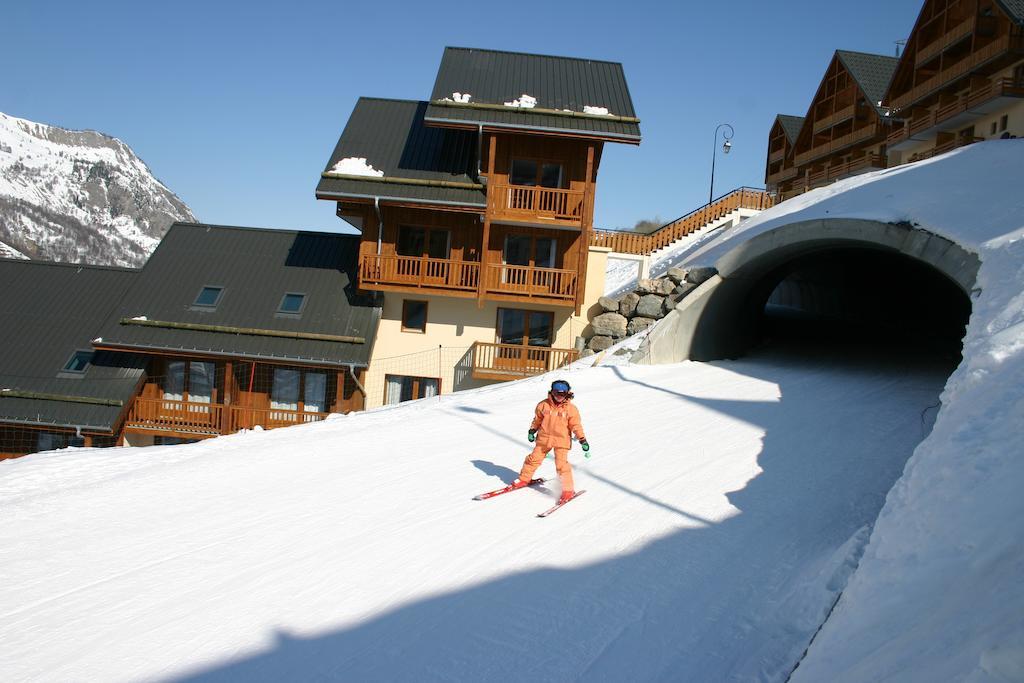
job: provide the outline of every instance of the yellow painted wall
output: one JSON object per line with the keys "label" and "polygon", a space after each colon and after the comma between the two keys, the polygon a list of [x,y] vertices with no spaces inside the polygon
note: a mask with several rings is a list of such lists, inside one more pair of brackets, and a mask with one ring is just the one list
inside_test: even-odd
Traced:
{"label": "yellow painted wall", "polygon": [[[475,299],[386,292],[384,296],[384,306],[364,384],[367,392],[367,410],[384,404],[386,374],[433,378],[440,377],[442,394],[495,383],[472,379],[470,349],[475,342],[496,342],[497,308],[513,308],[554,312],[554,348],[573,349],[576,336],[581,335],[588,324],[587,311],[594,308],[603,291],[608,249],[595,247],[590,249],[587,273],[583,315],[576,317],[573,309],[525,303],[486,301],[481,309]],[[427,301],[426,333],[404,332],[401,328],[403,300]]]}

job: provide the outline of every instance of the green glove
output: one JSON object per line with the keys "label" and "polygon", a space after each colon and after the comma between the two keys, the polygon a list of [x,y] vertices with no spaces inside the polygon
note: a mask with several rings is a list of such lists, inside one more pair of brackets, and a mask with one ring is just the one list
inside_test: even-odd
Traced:
{"label": "green glove", "polygon": [[532,443],[536,441],[536,430],[531,429],[528,433],[528,441]]}
{"label": "green glove", "polygon": [[590,458],[590,448],[589,444],[585,439],[579,442],[581,446],[586,458]]}

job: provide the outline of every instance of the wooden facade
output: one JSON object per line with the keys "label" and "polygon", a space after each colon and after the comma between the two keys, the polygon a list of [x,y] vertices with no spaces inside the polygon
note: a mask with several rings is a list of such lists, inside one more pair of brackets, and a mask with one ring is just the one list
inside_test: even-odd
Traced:
{"label": "wooden facade", "polygon": [[888,90],[885,100],[893,117],[900,119],[900,125],[888,135],[887,143],[893,162],[904,163],[930,157],[972,142],[1009,135],[1001,115],[1011,108],[1021,108],[1024,96],[1024,28],[1019,17],[1011,17],[999,3],[988,0],[928,0],[923,6]]}
{"label": "wooden facade", "polygon": [[[359,380],[366,370],[357,370],[356,378],[345,368],[272,364],[242,359],[233,359],[153,355],[147,370],[147,380],[129,408],[121,433],[187,439],[202,439],[257,427],[268,429],[323,420],[331,412],[346,413],[363,409],[365,401]],[[281,397],[279,383],[281,370],[288,374],[293,395]],[[202,376],[200,389],[195,386],[197,376]],[[310,375],[317,376],[314,388]],[[315,403],[308,403],[311,396],[316,396]],[[194,366],[199,366],[203,370],[197,373]]]}
{"label": "wooden facade", "polygon": [[537,303],[578,309],[583,299],[586,255],[590,241],[597,169],[603,142],[537,136],[506,132],[484,133],[481,183],[486,189],[486,209],[463,206],[424,206],[411,202],[390,202],[377,208],[366,202],[339,201],[339,215],[358,218],[363,227],[359,259],[359,286],[366,290],[429,294],[492,301]]}

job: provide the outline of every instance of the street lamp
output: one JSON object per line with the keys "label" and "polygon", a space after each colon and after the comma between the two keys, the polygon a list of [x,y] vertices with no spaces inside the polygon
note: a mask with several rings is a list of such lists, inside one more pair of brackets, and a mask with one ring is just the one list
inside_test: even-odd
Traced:
{"label": "street lamp", "polygon": [[711,171],[711,184],[709,192],[709,200],[708,204],[712,204],[713,198],[715,160],[717,152],[718,138],[718,131],[724,127],[728,128],[728,133],[723,132],[724,142],[722,148],[724,154],[728,154],[731,148],[731,139],[734,134],[733,127],[727,123],[723,123],[716,126],[714,137],[713,153]]}

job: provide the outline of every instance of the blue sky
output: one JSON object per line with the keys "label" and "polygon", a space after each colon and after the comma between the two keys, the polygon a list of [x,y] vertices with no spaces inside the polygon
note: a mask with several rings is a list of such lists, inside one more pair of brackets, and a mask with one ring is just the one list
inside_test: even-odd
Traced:
{"label": "blue sky", "polygon": [[606,145],[599,177],[595,226],[624,229],[645,218],[673,219],[707,201],[714,129],[723,121],[735,127],[732,152],[715,164],[715,195],[742,185],[762,186],[768,132],[777,112],[803,115],[836,48],[894,55],[894,42],[908,36],[923,0],[806,1],[709,3],[624,1],[479,3],[459,2],[336,2],[325,3],[92,2],[13,3],[4,10],[0,112],[67,128],[98,130],[126,141],[203,222],[285,228],[342,229],[332,203],[313,198],[317,181],[358,96],[428,99],[445,45],[564,55],[622,62],[641,124],[642,145]]}

